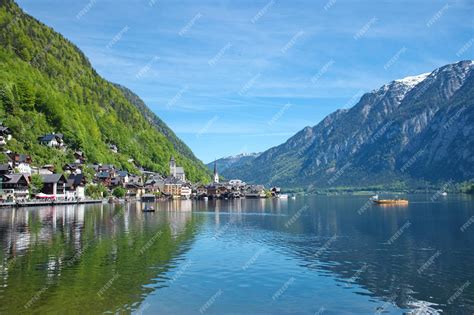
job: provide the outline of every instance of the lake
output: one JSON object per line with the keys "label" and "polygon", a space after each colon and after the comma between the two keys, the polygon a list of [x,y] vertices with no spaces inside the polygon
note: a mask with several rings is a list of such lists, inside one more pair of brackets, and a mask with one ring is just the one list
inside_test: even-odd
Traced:
{"label": "lake", "polygon": [[92,314],[105,313],[171,314],[474,314],[474,197],[465,196],[412,195],[408,206],[383,207],[371,205],[365,196],[310,196],[287,200],[173,201],[156,203],[156,213],[141,213],[141,204],[63,206],[22,209],[0,209],[0,313],[10,314],[33,313],[75,313]]}

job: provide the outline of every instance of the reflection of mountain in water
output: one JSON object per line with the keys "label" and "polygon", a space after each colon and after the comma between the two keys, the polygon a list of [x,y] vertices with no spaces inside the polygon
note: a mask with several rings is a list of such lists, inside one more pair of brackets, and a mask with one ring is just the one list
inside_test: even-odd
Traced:
{"label": "reflection of mountain in water", "polygon": [[[368,199],[364,197],[332,198],[321,198],[292,201],[269,200],[263,203],[251,200],[239,202],[245,210],[237,211],[232,203],[219,202],[215,204],[208,204],[209,210],[221,213],[220,221],[215,223],[223,226],[230,221],[238,228],[226,230],[230,238],[241,238],[243,243],[250,242],[244,238],[251,237],[253,242],[262,242],[287,256],[300,260],[300,265],[330,277],[336,277],[343,288],[362,294],[381,298],[389,303],[393,301],[402,308],[430,311],[440,309],[452,314],[464,308],[469,315],[474,311],[474,286],[468,286],[453,304],[447,304],[448,299],[468,280],[473,280],[472,263],[474,259],[474,234],[463,233],[459,229],[473,213],[469,202],[438,203],[414,202],[407,208],[387,208],[371,207],[361,215],[356,214]],[[434,255],[433,262],[423,270],[422,266]],[[247,228],[247,234],[239,233],[243,226]],[[399,237],[393,237],[398,231],[402,231]]]}
{"label": "reflection of mountain in water", "polygon": [[198,218],[193,218],[190,211],[175,211],[180,207],[169,203],[166,210],[150,214],[143,214],[139,208],[131,205],[119,206],[93,206],[47,207],[36,209],[0,210],[0,243],[2,247],[0,272],[0,312],[19,313],[32,305],[38,313],[63,312],[99,313],[106,311],[121,311],[137,308],[145,296],[156,288],[165,285],[166,280],[163,275],[169,270],[175,267],[177,261],[190,247],[197,229],[201,224]]}

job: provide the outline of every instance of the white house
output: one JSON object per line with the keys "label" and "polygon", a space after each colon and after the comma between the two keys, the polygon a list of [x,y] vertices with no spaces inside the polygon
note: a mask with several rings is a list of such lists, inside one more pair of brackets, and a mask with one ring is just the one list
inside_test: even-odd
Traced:
{"label": "white house", "polygon": [[181,189],[181,197],[188,199],[189,199],[192,193],[192,189],[191,188],[186,186],[182,186]]}
{"label": "white house", "polygon": [[58,133],[59,134],[51,133],[53,134],[48,134],[38,138],[38,142],[39,140],[40,144],[45,145],[49,147],[53,147],[60,148],[64,146],[64,139],[63,141],[64,136],[63,135]]}

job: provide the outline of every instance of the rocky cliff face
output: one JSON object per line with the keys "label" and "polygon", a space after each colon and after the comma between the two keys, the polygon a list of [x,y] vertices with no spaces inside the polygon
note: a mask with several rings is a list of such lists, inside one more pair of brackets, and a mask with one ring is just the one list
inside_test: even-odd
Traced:
{"label": "rocky cliff face", "polygon": [[364,95],[354,107],[348,110],[340,110],[330,115],[314,127],[306,127],[282,145],[269,149],[257,158],[238,168],[231,168],[226,171],[249,182],[262,182],[268,184],[297,187],[326,187],[330,186],[387,184],[397,181],[427,181],[434,182],[471,180],[474,176],[474,74],[472,61],[462,61],[457,63],[444,66],[429,73],[394,81]]}

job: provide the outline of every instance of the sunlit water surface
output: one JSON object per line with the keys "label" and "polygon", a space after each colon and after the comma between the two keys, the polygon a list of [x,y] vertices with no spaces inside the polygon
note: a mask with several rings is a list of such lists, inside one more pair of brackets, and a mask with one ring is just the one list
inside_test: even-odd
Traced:
{"label": "sunlit water surface", "polygon": [[303,197],[293,200],[177,201],[156,203],[156,213],[142,213],[140,204],[49,207],[25,209],[0,209],[0,314],[34,313],[82,314],[111,313],[166,314],[465,314],[474,314],[474,201],[470,196],[449,196],[430,201],[431,195],[409,196],[411,203],[406,207],[379,207],[366,204],[367,196]]}

